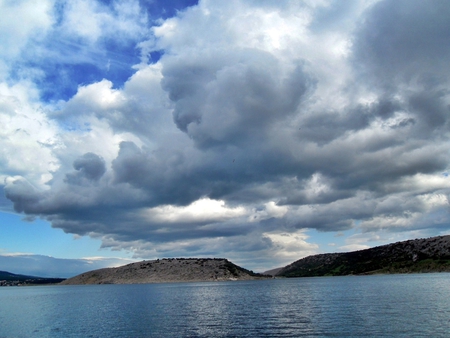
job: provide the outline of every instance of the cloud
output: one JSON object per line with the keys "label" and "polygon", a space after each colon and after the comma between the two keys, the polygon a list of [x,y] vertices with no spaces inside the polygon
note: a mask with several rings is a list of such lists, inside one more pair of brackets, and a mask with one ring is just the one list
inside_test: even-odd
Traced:
{"label": "cloud", "polygon": [[[95,1],[67,2],[52,21],[63,30],[59,38],[73,34],[69,41],[82,60],[98,70],[114,50],[129,70],[112,80],[106,71],[84,83],[68,72],[68,81],[78,83],[72,94],[54,101],[41,98],[47,87],[39,85],[36,75],[2,86],[1,120],[10,122],[1,137],[2,146],[9,151],[1,160],[4,193],[18,211],[48,219],[54,226],[70,233],[101,238],[105,247],[135,252],[135,257],[221,255],[257,265],[276,257],[281,265],[294,257],[316,252],[318,248],[305,233],[306,229],[335,232],[350,230],[360,234],[391,233],[440,233],[448,227],[449,178],[445,175],[449,166],[448,122],[450,99],[448,88],[448,23],[445,2],[396,1],[314,2],[233,1],[223,2],[204,1],[155,22],[138,1],[130,1],[127,11],[116,1],[107,6]],[[65,55],[48,43],[42,56],[54,53],[61,67],[76,61],[78,55]],[[121,54],[134,49],[136,58],[121,58]],[[369,245],[349,241],[347,248]],[[106,47],[117,36],[116,49]],[[56,32],[46,33],[49,42]],[[44,69],[42,63],[31,68]]]}
{"label": "cloud", "polygon": [[112,5],[108,6],[99,2],[87,0],[71,0],[65,2],[61,15],[64,17],[62,21],[63,23],[62,27],[66,30],[68,34],[77,36],[90,42],[95,42],[101,38],[114,35],[118,39],[144,34],[146,32],[142,29],[147,20],[146,16],[141,14],[139,2],[134,0],[119,1],[113,1]]}
{"label": "cloud", "polygon": [[303,230],[289,233],[266,233],[264,236],[270,239],[270,241],[274,243],[274,246],[272,256],[275,263],[278,259],[279,263],[291,260],[289,261],[294,261],[307,256],[311,255],[316,254],[319,247],[317,244],[308,243],[307,240],[309,236],[305,234]]}
{"label": "cloud", "polygon": [[97,181],[103,176],[106,171],[105,165],[105,161],[99,156],[93,153],[87,153],[77,159],[73,163],[73,167],[78,172],[66,174],[66,182],[74,184],[78,183],[85,178],[90,181]]}
{"label": "cloud", "polygon": [[58,125],[49,119],[39,104],[37,89],[35,85],[29,81],[24,80],[11,85],[0,81],[0,120],[2,127],[0,134],[0,140],[3,151],[0,155],[0,161],[2,168],[0,176],[3,181],[6,177],[24,174],[37,185],[42,187],[51,177],[50,171],[55,170],[58,166],[58,160],[52,151],[62,145],[58,136]]}
{"label": "cloud", "polygon": [[236,208],[228,208],[224,206],[225,202],[223,201],[218,201],[207,199],[201,199],[185,207],[178,207],[169,205],[152,208],[145,211],[145,216],[153,222],[180,223],[205,223],[223,221],[227,219],[230,219],[241,216],[246,213],[244,208],[240,207]]}
{"label": "cloud", "polygon": [[[450,50],[448,43],[450,36],[448,32],[449,24],[447,19],[449,9],[445,1],[436,1],[431,5],[416,0],[412,1],[381,1],[373,6],[365,16],[364,24],[356,35],[355,54],[360,66],[366,69],[368,75],[379,81],[384,86],[398,86],[402,84],[410,84],[416,81],[445,81],[445,75],[448,71],[444,61]],[[438,74],[437,69],[445,72]]]}
{"label": "cloud", "polygon": [[53,23],[53,19],[51,14],[52,10],[52,1],[43,0],[45,1],[21,1],[15,2],[7,1],[0,3],[0,11],[4,14],[0,26],[0,44],[3,46],[0,55],[8,60],[18,55],[29,39],[35,39],[38,41],[44,36]]}

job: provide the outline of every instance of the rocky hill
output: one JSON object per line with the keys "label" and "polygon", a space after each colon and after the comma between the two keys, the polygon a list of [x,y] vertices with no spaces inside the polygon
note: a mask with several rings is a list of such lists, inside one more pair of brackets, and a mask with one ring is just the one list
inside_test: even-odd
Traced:
{"label": "rocky hill", "polygon": [[176,258],[172,259],[164,259],[138,262],[115,268],[106,268],[87,272],[66,280],[60,283],[64,285],[85,284],[127,284],[150,283],[175,282],[217,281],[238,280],[248,280],[266,278],[270,277],[249,271],[234,264],[225,259],[219,258],[210,259],[210,258]]}
{"label": "rocky hill", "polygon": [[322,254],[310,256],[299,260],[281,269],[276,276],[291,277],[332,276],[338,276],[356,274],[399,273],[440,272],[446,271],[450,273],[450,236],[440,236],[426,239],[422,239],[410,240],[353,252]]}

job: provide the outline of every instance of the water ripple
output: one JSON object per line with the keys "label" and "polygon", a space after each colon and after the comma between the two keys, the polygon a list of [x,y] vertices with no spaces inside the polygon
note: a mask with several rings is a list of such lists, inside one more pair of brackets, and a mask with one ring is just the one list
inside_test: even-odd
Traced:
{"label": "water ripple", "polygon": [[0,338],[9,337],[377,337],[381,336],[400,337],[447,337],[450,330],[450,274],[437,274],[315,278],[236,282],[127,285],[53,286],[10,288],[0,288]]}

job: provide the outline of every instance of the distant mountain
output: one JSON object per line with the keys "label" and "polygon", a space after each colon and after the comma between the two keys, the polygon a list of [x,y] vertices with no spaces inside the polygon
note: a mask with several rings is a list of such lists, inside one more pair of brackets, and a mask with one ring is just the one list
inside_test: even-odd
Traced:
{"label": "distant mountain", "polygon": [[34,278],[38,278],[34,276],[30,276],[24,275],[16,274],[5,271],[0,271],[0,280],[19,280],[21,281]]}
{"label": "distant mountain", "polygon": [[263,272],[264,275],[276,276],[281,269],[283,269],[283,267],[278,267],[280,268],[276,268],[269,270]]}
{"label": "distant mountain", "polygon": [[65,279],[61,278],[51,278],[32,276],[16,274],[5,271],[0,271],[0,286],[18,285],[22,285],[24,284],[28,285],[47,284],[52,284],[59,283]]}
{"label": "distant mountain", "polygon": [[292,277],[333,276],[390,273],[450,272],[450,235],[429,238],[404,241],[353,252],[322,254],[310,256],[299,260],[281,269],[275,276]]}
{"label": "distant mountain", "polygon": [[247,270],[232,263],[226,259],[218,258],[173,258],[138,262],[115,268],[107,268],[90,271],[68,279],[61,283],[63,285],[86,284],[124,284],[178,282],[211,281],[244,280],[262,279],[270,277]]}

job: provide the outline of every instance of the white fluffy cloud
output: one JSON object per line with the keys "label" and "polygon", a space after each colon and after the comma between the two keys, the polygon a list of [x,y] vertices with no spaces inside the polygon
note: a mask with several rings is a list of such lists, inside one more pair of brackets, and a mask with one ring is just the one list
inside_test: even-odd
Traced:
{"label": "white fluffy cloud", "polygon": [[115,1],[112,2],[112,7],[104,5],[100,2],[89,0],[70,0],[64,2],[62,11],[63,21],[62,27],[66,31],[68,35],[75,35],[91,43],[95,43],[101,38],[113,36],[117,40],[146,35],[145,26],[147,22],[147,16],[143,14],[137,0]]}
{"label": "white fluffy cloud", "polygon": [[217,201],[209,199],[200,199],[185,207],[180,207],[168,205],[156,207],[149,209],[144,212],[144,216],[151,222],[176,223],[206,223],[223,221],[225,220],[242,216],[246,213],[245,209],[243,207],[231,208],[226,207],[224,201]]}
{"label": "white fluffy cloud", "polygon": [[0,122],[2,126],[0,133],[0,142],[3,150],[0,156],[0,161],[3,165],[2,176],[3,180],[9,175],[25,175],[35,184],[42,187],[51,179],[51,171],[56,170],[58,166],[58,159],[53,155],[53,150],[61,146],[58,134],[58,127],[56,123],[48,119],[43,108],[37,101],[36,88],[31,83],[24,81],[11,86],[5,83],[0,83]]}
{"label": "white fluffy cloud", "polygon": [[0,53],[1,56],[8,61],[19,54],[30,38],[38,41],[44,37],[46,33],[50,28],[54,21],[52,14],[53,1],[49,0],[31,0],[29,1],[0,1],[0,11],[2,14],[2,19],[0,23],[0,44],[2,47]]}

